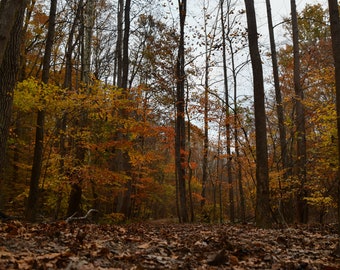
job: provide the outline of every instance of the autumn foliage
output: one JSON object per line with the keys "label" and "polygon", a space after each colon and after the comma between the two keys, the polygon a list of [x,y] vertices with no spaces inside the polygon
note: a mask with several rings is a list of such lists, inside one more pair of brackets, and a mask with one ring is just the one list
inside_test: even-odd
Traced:
{"label": "autumn foliage", "polygon": [[[18,79],[13,96],[13,108],[3,177],[0,188],[0,209],[12,216],[23,218],[28,199],[35,143],[36,118],[39,111],[45,111],[42,164],[39,184],[37,221],[64,220],[76,211],[80,217],[90,209],[96,209],[95,222],[107,224],[178,217],[180,194],[177,184],[176,153],[181,155],[181,170],[185,172],[184,185],[188,220],[211,223],[236,222],[254,222],[256,203],[256,132],[254,126],[254,106],[252,96],[242,93],[250,87],[243,69],[249,65],[246,38],[246,27],[241,23],[245,18],[244,9],[234,5],[232,1],[221,1],[224,5],[223,17],[230,28],[225,31],[226,39],[221,39],[220,9],[205,8],[204,22],[186,26],[190,29],[185,36],[185,61],[183,78],[184,101],[180,116],[177,111],[176,82],[180,81],[176,74],[177,51],[180,39],[177,24],[169,21],[173,6],[146,3],[143,7],[132,5],[128,49],[124,52],[123,15],[120,5],[125,1],[96,1],[93,15],[86,8],[90,1],[63,1],[59,3],[48,83],[41,83],[42,63],[49,19],[47,1],[33,1],[29,4],[23,25],[23,32]],[[305,195],[310,222],[334,222],[337,196],[336,181],[338,166],[334,71],[327,11],[323,5],[307,5],[299,14],[301,69],[301,85],[304,91],[307,153]],[[288,167],[283,169],[279,141],[278,120],[271,75],[265,74],[265,108],[267,133],[270,205],[267,213],[273,222],[285,226],[297,220],[297,197],[301,183],[297,171],[298,157],[296,145],[299,135],[296,130],[293,76],[293,48],[289,39],[277,49],[287,145]],[[185,119],[186,148],[176,152],[175,145],[177,116]],[[121,232],[141,253],[154,245],[151,239],[140,241],[125,235],[127,228],[118,228],[111,233],[115,238]],[[105,256],[115,259],[119,256],[109,252],[103,243],[93,243],[87,237],[82,244],[98,246],[98,253],[89,254],[95,259]],[[221,83],[222,41],[227,42],[227,77],[226,84]],[[119,87],[124,64],[128,65],[127,88]],[[282,23],[285,37],[291,38],[291,25],[287,21]],[[50,259],[63,265],[63,256],[72,256],[65,251],[64,255],[51,255]],[[65,235],[54,236],[56,228],[47,227],[52,233],[46,237],[58,237],[67,243]],[[72,235],[74,242],[81,241],[69,227],[62,233]],[[261,62],[266,63],[271,53],[263,49]],[[8,224],[8,231],[21,229],[19,224]],[[183,243],[172,245],[173,249],[185,248]],[[128,54],[128,63],[123,63],[123,52]],[[209,55],[203,68],[202,55]],[[205,245],[202,239],[191,245]],[[228,259],[237,256],[230,251]],[[45,255],[41,255],[38,263],[44,260]],[[33,234],[32,227],[24,229]],[[176,265],[176,258],[168,259]],[[73,249],[76,244],[67,242]],[[203,24],[208,27],[203,34]],[[186,260],[179,257],[182,265]]]}

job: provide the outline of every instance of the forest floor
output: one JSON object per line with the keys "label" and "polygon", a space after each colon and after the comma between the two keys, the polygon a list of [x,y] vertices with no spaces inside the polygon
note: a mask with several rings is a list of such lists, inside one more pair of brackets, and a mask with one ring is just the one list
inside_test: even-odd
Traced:
{"label": "forest floor", "polygon": [[340,269],[340,258],[331,255],[337,244],[337,235],[331,226],[289,227],[291,228],[263,230],[250,225],[236,225],[182,224],[154,222],[123,225],[68,224],[63,222],[36,224],[27,224],[16,221],[0,223],[0,269],[124,269],[277,269],[320,269],[329,270]]}

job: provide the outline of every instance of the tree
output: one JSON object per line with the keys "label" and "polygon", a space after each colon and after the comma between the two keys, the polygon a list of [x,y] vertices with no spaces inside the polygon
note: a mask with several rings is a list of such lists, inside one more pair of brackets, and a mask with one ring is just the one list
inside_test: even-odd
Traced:
{"label": "tree", "polygon": [[[81,108],[75,120],[75,124],[77,132],[74,139],[75,143],[74,171],[71,172],[72,182],[72,188],[70,193],[68,211],[68,215],[71,215],[80,210],[83,177],[81,168],[83,168],[86,155],[85,140],[83,135],[86,131],[88,125],[86,108]],[[84,93],[85,95],[89,95],[91,91],[90,83],[91,81],[91,75],[90,73],[91,69],[92,41],[94,22],[95,5],[93,0],[87,0],[85,6],[80,6],[81,10],[82,10],[80,20],[81,23],[80,28],[80,48],[81,52],[80,56],[81,70],[80,80],[82,83],[80,92]]]}
{"label": "tree", "polygon": [[[208,169],[209,144],[209,123],[211,119],[209,115],[210,104],[209,100],[210,84],[210,71],[212,67],[212,56],[215,44],[216,36],[217,24],[217,20],[218,16],[212,16],[207,13],[208,5],[204,2],[203,10],[204,22],[204,27],[203,25],[204,33],[204,55],[205,59],[204,80],[203,88],[204,86],[204,96],[203,100],[204,114],[204,122],[203,127],[204,131],[202,161],[202,189],[201,196],[202,194],[201,207],[205,206],[208,180]],[[217,17],[213,24],[210,31],[208,31],[208,20],[212,17]],[[220,11],[220,9],[216,9],[217,15]]]}
{"label": "tree", "polygon": [[[227,33],[226,32],[226,28],[224,14],[224,0],[220,1],[221,16],[222,40],[222,46],[223,68],[223,74],[225,97],[225,101],[226,121],[225,119],[227,146],[227,171],[229,187],[229,204],[230,220],[232,223],[235,222],[234,195],[233,182],[232,164],[231,143],[232,139],[231,132],[231,123],[229,93],[228,81],[227,66],[226,38]],[[241,200],[241,214],[243,222],[244,220],[244,206],[242,198]],[[229,17],[230,5],[230,1],[227,1],[227,5],[228,19]],[[228,28],[228,33],[231,28]],[[242,192],[242,188],[239,190]],[[235,102],[236,105],[236,99]]]}
{"label": "tree", "polygon": [[297,18],[296,4],[295,0],[291,0],[292,32],[293,30],[293,43],[294,65],[294,78],[295,100],[295,108],[296,112],[295,117],[296,133],[297,149],[295,166],[296,170],[296,176],[299,182],[299,185],[297,193],[297,202],[298,218],[300,222],[305,223],[308,221],[308,206],[307,202],[305,198],[307,196],[306,183],[306,163],[307,161],[306,144],[305,111],[304,104],[303,106],[304,95],[300,80],[300,58],[299,39],[298,16]]}
{"label": "tree", "polygon": [[26,7],[28,1],[18,0],[2,0],[0,3],[0,64],[1,66],[5,53],[5,51],[10,40],[10,37],[12,29],[15,24],[16,21],[22,10],[22,9]]}
{"label": "tree", "polygon": [[338,186],[338,229],[339,241],[337,246],[337,250],[335,251],[338,256],[340,255],[340,56],[338,52],[340,45],[340,25],[338,0],[328,0],[330,19],[331,30],[332,42],[333,53],[335,68],[335,78],[336,100],[337,122],[337,132],[338,162],[338,172],[337,176]]}
{"label": "tree", "polygon": [[255,121],[256,137],[256,209],[255,218],[257,227],[266,228],[271,227],[271,212],[269,200],[269,183],[268,160],[266,124],[266,117],[264,101],[264,86],[262,64],[258,46],[258,38],[256,18],[254,4],[254,0],[245,0],[247,19],[248,30],[249,48],[252,65],[253,74],[254,92]]}
{"label": "tree", "polygon": [[[305,197],[312,218],[316,217],[316,211],[319,216],[319,222],[322,218],[333,207],[336,195],[334,190],[336,169],[333,164],[336,164],[337,150],[335,140],[331,139],[336,137],[335,93],[334,89],[333,72],[334,68],[330,32],[328,21],[328,10],[319,4],[313,5],[307,4],[298,15],[299,40],[300,58],[300,81],[304,96],[303,104],[305,109],[307,155],[308,161],[306,165],[307,181],[306,187],[308,191]],[[283,106],[287,136],[287,150],[289,162],[287,173],[288,181],[278,181],[285,177],[284,172],[272,172],[277,181],[272,182],[273,200],[278,207],[281,200],[284,205],[282,213],[288,222],[298,219],[297,208],[297,192],[301,185],[297,175],[297,169],[292,161],[296,161],[296,124],[295,118],[296,112],[294,84],[294,69],[293,48],[292,44],[287,44],[278,51],[278,57],[280,69],[280,86],[282,93]],[[277,113],[268,111],[268,123],[274,123],[272,139],[279,142],[280,138],[275,129],[278,124]],[[271,149],[275,164],[280,165],[275,170],[282,166],[280,153],[275,151],[275,142],[273,141]],[[287,20],[284,25],[288,35],[292,35],[291,20]],[[268,100],[268,108],[276,109],[275,96],[272,102]]]}
{"label": "tree", "polygon": [[[20,1],[20,5],[15,1],[1,1],[0,14],[6,10],[3,10],[5,4],[11,6],[15,12],[13,27],[6,29],[11,33],[4,36],[8,37],[8,41],[3,48],[5,51],[0,53],[3,53],[0,69],[0,180],[1,182],[4,175],[4,169],[6,165],[6,157],[7,139],[8,137],[12,112],[13,100],[13,93],[17,80],[17,76],[19,69],[19,65],[20,47],[22,39],[22,29],[24,14],[26,6],[26,1]],[[7,13],[2,15],[2,19],[7,20]],[[10,26],[5,24],[1,26]],[[14,7],[10,5],[14,3]],[[10,15],[13,12],[9,12]]]}
{"label": "tree", "polygon": [[276,46],[275,41],[274,28],[272,20],[272,16],[270,0],[266,0],[268,27],[270,39],[271,54],[273,74],[275,91],[276,105],[277,114],[278,120],[278,124],[280,140],[281,155],[282,169],[285,170],[288,168],[288,158],[287,151],[286,134],[286,130],[284,122],[284,112],[283,108],[281,91],[280,87],[279,74],[277,57]]}
{"label": "tree", "polygon": [[[36,131],[35,146],[33,162],[32,170],[31,175],[30,188],[26,210],[25,216],[27,220],[31,221],[35,221],[37,212],[37,204],[39,196],[39,182],[41,171],[43,156],[44,132],[45,113],[45,109],[39,109],[37,115],[37,122]],[[55,23],[56,18],[57,0],[51,0],[50,5],[50,10],[48,26],[48,31],[46,40],[44,57],[43,61],[42,80],[42,84],[48,84],[49,78],[50,66],[53,43],[54,43]]]}
{"label": "tree", "polygon": [[188,222],[188,215],[186,197],[186,170],[185,166],[186,156],[185,150],[186,150],[185,117],[185,101],[184,97],[185,93],[185,60],[184,31],[186,15],[186,10],[187,4],[186,0],[178,0],[179,9],[180,27],[180,38],[178,48],[178,52],[176,68],[177,82],[176,90],[177,94],[176,103],[176,122],[175,133],[176,131],[175,140],[175,157],[177,185],[178,189],[179,199],[179,213],[178,213],[180,222]]}

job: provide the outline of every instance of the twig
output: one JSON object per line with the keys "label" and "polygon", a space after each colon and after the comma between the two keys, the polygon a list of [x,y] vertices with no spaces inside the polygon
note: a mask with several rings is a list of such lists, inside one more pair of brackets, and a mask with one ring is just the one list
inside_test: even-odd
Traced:
{"label": "twig", "polygon": [[76,212],[71,216],[66,219],[66,223],[72,223],[70,222],[80,221],[89,220],[89,216],[93,213],[98,213],[99,211],[95,209],[90,209],[85,216],[79,217],[75,217],[78,213]]}

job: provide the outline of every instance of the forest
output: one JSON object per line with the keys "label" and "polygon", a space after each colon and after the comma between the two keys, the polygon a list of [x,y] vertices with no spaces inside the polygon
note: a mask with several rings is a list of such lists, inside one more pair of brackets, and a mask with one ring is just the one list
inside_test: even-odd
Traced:
{"label": "forest", "polygon": [[[337,173],[338,169],[336,96],[335,89],[334,64],[328,8],[321,4],[307,5],[300,11],[296,11],[296,25],[292,26],[293,18],[282,18],[282,36],[272,35],[266,44],[257,44],[260,60],[263,64],[262,95],[257,81],[251,77],[251,65],[256,63],[251,57],[245,6],[237,1],[201,1],[202,9],[194,10],[185,17],[186,11],[179,12],[176,3],[151,1],[86,1],[29,1],[17,11],[8,43],[3,55],[1,91],[1,125],[9,130],[2,129],[1,144],[1,207],[8,215],[22,216],[31,221],[66,218],[77,212],[84,214],[91,209],[98,210],[98,221],[111,222],[178,217],[181,222],[193,221],[216,222],[245,222],[255,220],[261,199],[269,212],[270,223],[313,222],[336,222],[337,203]],[[264,190],[259,190],[258,181],[268,182]],[[264,171],[264,179],[258,179],[257,171]],[[194,11],[201,17],[193,24]],[[263,115],[256,119],[262,107]],[[186,8],[186,3],[181,3],[179,7]],[[275,39],[280,39],[280,44],[276,46]]]}
{"label": "forest", "polygon": [[[2,222],[11,221],[1,231],[22,234],[18,220],[32,224],[63,221],[89,221],[106,226],[115,226],[143,222],[153,224],[159,220],[183,224],[183,230],[190,231],[187,224],[251,224],[260,229],[286,228],[298,224],[302,226],[335,226],[331,231],[340,233],[340,181],[339,176],[340,130],[340,27],[338,2],[334,0],[306,5],[298,9],[294,0],[290,0],[290,13],[274,26],[270,0],[266,0],[266,18],[259,18],[258,2],[251,0],[202,0],[198,1],[174,0],[71,0],[0,0],[0,209]],[[74,241],[83,245],[84,238],[79,227]],[[216,264],[231,263],[234,254]],[[147,250],[152,245],[148,241],[142,248]],[[103,247],[99,255],[107,255],[107,250]],[[290,268],[285,264],[286,269],[320,269],[316,268]],[[134,229],[122,227],[116,232]],[[339,241],[334,236],[332,247]],[[258,31],[260,26],[268,35]],[[340,244],[336,250],[340,257]]]}
{"label": "forest", "polygon": [[188,1],[156,0],[0,0],[0,267],[6,269],[218,269],[340,269],[340,171],[340,25],[338,1],[308,3],[298,8],[295,0],[287,1],[291,11],[278,22],[274,20],[270,0],[263,1],[261,11],[256,0],[211,0]]}

